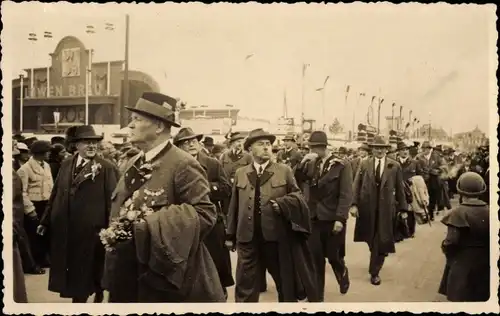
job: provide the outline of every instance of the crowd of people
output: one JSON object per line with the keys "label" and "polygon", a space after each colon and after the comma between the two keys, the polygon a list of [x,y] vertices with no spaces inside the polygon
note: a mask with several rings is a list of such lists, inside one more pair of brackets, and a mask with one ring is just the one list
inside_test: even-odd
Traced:
{"label": "crowd of people", "polygon": [[[16,302],[28,302],[23,274],[42,274],[50,267],[48,289],[76,303],[84,303],[93,294],[95,303],[103,302],[105,290],[109,292],[108,302],[226,302],[228,295],[227,288],[234,286],[235,302],[259,302],[259,294],[267,290],[266,273],[270,274],[276,285],[279,302],[324,302],[326,259],[330,265],[343,295],[350,287],[349,269],[344,259],[346,254],[346,226],[349,215],[355,218],[354,241],[367,243],[370,253],[367,281],[376,286],[382,283],[380,275],[386,257],[396,251],[396,243],[418,235],[418,225],[430,224],[440,212],[452,208],[450,201],[457,194],[460,204],[441,219],[449,231],[441,246],[447,261],[439,291],[451,301],[486,301],[489,297],[489,147],[480,147],[475,153],[461,153],[425,142],[409,144],[402,142],[393,147],[378,135],[371,144],[362,144],[356,151],[331,147],[324,131],[314,131],[305,143],[297,143],[296,135],[288,134],[280,147],[275,146],[276,136],[257,128],[245,136],[237,132],[229,134],[224,144],[215,144],[212,138],[198,134],[190,128],[181,128],[175,136],[171,134],[171,127],[181,127],[175,116],[176,99],[158,93],[144,93],[135,106],[127,108],[131,113],[129,142],[119,145],[108,143],[89,126],[70,127],[64,137],[54,137],[50,142],[14,135],[13,145],[14,293]],[[233,277],[230,251],[237,251],[236,273]]]}

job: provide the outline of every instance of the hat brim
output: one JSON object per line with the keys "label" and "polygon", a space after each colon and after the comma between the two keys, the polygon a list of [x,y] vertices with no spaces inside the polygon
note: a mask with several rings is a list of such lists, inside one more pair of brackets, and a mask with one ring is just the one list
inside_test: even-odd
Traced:
{"label": "hat brim", "polygon": [[242,140],[246,138],[245,137],[240,135],[241,136],[237,136],[233,138],[231,138],[229,139],[229,143],[231,143],[238,140]]}
{"label": "hat brim", "polygon": [[172,126],[179,128],[181,127],[181,125],[171,120],[151,114],[151,113],[134,108],[126,106],[125,107],[126,109],[132,112],[134,112],[144,116],[156,119],[166,123]]}
{"label": "hat brim", "polygon": [[292,138],[283,138],[283,141],[289,141],[296,142],[296,140]]}
{"label": "hat brim", "polygon": [[196,138],[199,142],[203,138],[203,134],[198,134],[194,135],[188,136],[174,140],[174,144],[178,144],[185,141],[189,140],[194,139]]}
{"label": "hat brim", "polygon": [[317,142],[307,142],[307,146],[309,147],[320,146],[328,146],[328,144],[327,143]]}
{"label": "hat brim", "polygon": [[100,135],[94,135],[96,136],[91,136],[75,137],[71,138],[72,142],[76,142],[84,140],[95,140],[99,141],[103,140],[104,137]]}
{"label": "hat brim", "polygon": [[267,135],[263,135],[252,137],[248,137],[245,142],[244,145],[244,149],[247,150],[248,150],[251,145],[255,142],[262,139],[266,139],[270,141],[272,145],[275,142],[276,138],[276,136],[271,134]]}
{"label": "hat brim", "polygon": [[389,144],[370,144],[370,146],[369,144],[370,148],[389,148],[392,146]]}

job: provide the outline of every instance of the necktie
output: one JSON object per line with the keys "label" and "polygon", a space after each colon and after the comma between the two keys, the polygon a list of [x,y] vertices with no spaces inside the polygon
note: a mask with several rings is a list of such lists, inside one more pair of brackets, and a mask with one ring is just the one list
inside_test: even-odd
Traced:
{"label": "necktie", "polygon": [[264,170],[262,166],[263,165],[260,165],[258,171],[258,176],[260,177],[262,174]]}
{"label": "necktie", "polygon": [[74,175],[75,177],[80,173],[83,168],[85,164],[85,161],[82,159],[75,169]]}
{"label": "necktie", "polygon": [[381,177],[380,173],[381,169],[381,161],[382,160],[378,159],[376,161],[376,172],[375,170],[376,176],[376,181],[379,182],[381,181]]}

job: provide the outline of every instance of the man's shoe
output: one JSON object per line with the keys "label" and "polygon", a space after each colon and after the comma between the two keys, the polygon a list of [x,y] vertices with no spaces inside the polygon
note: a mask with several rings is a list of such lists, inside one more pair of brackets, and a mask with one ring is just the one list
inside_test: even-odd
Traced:
{"label": "man's shoe", "polygon": [[373,276],[371,276],[371,280],[370,280],[373,285],[377,286],[381,284],[381,280],[379,276],[377,275]]}
{"label": "man's shoe", "polygon": [[350,283],[348,269],[346,268],[344,273],[342,277],[341,277],[339,281],[340,292],[341,294],[345,294],[348,292],[350,285]]}

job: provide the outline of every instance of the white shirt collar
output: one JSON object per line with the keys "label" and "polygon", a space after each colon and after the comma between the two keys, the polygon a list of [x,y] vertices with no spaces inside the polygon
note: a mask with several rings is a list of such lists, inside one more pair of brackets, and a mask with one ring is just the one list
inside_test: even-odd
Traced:
{"label": "white shirt collar", "polygon": [[399,158],[402,163],[405,163],[408,159],[408,157],[404,158],[400,157]]}
{"label": "white shirt collar", "polygon": [[380,162],[381,164],[381,169],[384,166],[385,162],[386,156],[385,156],[381,158],[376,158],[375,156],[375,166],[377,166],[377,162]]}
{"label": "white shirt collar", "polygon": [[263,166],[262,167],[262,171],[263,169],[264,171],[269,163],[269,160],[267,161],[266,162],[262,164],[258,164],[257,162],[254,162],[254,167],[257,172],[259,171],[259,167]]}
{"label": "white shirt collar", "polygon": [[425,156],[427,160],[429,160],[432,154],[433,150],[431,148],[431,151],[426,155]]}
{"label": "white shirt collar", "polygon": [[80,155],[78,155],[77,162],[76,161],[76,166],[80,166],[80,165],[82,161],[84,162],[83,165],[87,164],[89,160],[90,159],[84,158]]}
{"label": "white shirt collar", "polygon": [[158,145],[147,152],[145,154],[145,161],[148,162],[149,162],[157,156],[167,145],[167,144],[171,142],[171,139],[168,139],[168,140]]}

